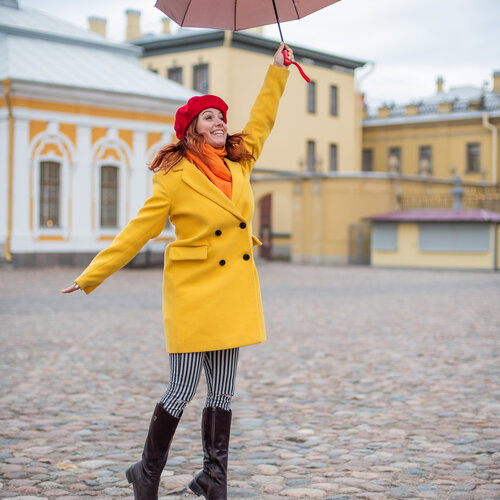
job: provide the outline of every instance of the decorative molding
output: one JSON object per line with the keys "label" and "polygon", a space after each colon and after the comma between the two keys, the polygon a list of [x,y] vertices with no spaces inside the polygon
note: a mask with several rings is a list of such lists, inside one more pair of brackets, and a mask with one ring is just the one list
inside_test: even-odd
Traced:
{"label": "decorative molding", "polygon": [[175,36],[169,35],[162,37],[156,37],[152,39],[146,38],[130,42],[143,49],[142,56],[143,58],[172,53],[191,51],[196,51],[208,48],[218,47],[224,45],[224,31],[215,31],[211,32],[198,33],[187,35],[179,35]]}
{"label": "decorative molding", "polygon": [[[171,117],[172,124],[175,113],[179,106],[185,103],[185,99],[176,99],[162,98],[128,93],[108,92],[95,89],[88,89],[81,87],[44,84],[17,79],[12,79],[12,99],[22,98],[31,99],[35,96],[37,101],[47,101],[72,105],[89,106],[96,109],[101,108],[123,112],[156,115],[160,118]],[[14,108],[19,107],[14,104]]]}

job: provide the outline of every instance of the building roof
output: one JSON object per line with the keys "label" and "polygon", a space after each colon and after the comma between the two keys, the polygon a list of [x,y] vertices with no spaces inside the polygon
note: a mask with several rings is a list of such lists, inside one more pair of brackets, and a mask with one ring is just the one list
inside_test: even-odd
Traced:
{"label": "building roof", "polygon": [[[221,30],[195,30],[182,28],[174,34],[167,34],[155,35],[147,34],[136,40],[132,41],[132,43],[143,48],[143,56],[145,57],[177,52],[202,49],[212,47],[222,46],[225,42],[225,32]],[[337,70],[351,72],[356,68],[364,66],[366,62],[343,57],[328,53],[315,50],[300,46],[293,45],[294,56],[297,61]],[[249,32],[238,31],[231,33],[230,47],[273,55],[276,50],[277,41]]]}
{"label": "building roof", "polygon": [[500,222],[500,213],[479,209],[449,209],[445,210],[433,209],[417,209],[415,210],[408,210],[396,211],[368,217],[364,219],[374,222]]}
{"label": "building roof", "polygon": [[49,16],[36,10],[18,8],[16,0],[0,0],[0,80],[9,79],[13,81],[30,82],[149,97],[170,101],[184,102],[192,96],[194,92],[174,82],[143,69],[139,61],[140,49],[128,44],[111,42],[95,33],[85,31],[66,22]]}
{"label": "building roof", "polygon": [[[368,117],[364,120],[363,125],[368,126],[395,125],[433,121],[452,120],[459,120],[471,118],[481,118],[482,112],[488,112],[493,116],[500,116],[500,94],[485,89],[481,87],[467,86],[451,87],[448,91],[438,92],[432,95],[410,103],[390,106],[390,116],[379,118],[376,110],[370,108]],[[406,105],[415,105],[418,109],[418,113],[414,115],[406,115]],[[450,107],[450,112],[439,112],[439,106],[444,103],[448,103]]]}
{"label": "building roof", "polygon": [[16,0],[0,0],[0,28],[2,32],[35,38],[39,37],[53,39],[68,39],[73,43],[81,42],[87,45],[93,45],[116,48],[122,51],[134,52],[134,47],[110,41],[93,32],[84,30],[61,19],[55,18],[35,9],[20,8]]}

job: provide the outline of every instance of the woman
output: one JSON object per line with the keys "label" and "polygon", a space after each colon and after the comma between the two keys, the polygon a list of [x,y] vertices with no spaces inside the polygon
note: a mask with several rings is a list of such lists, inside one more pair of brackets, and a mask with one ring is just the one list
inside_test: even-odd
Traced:
{"label": "woman", "polygon": [[[160,478],[176,428],[184,409],[194,396],[203,366],[207,379],[208,393],[202,417],[203,469],[189,485],[193,492],[211,500],[227,499],[227,466],[231,416],[230,404],[233,397],[239,347],[264,342],[266,338],[258,278],[252,255],[252,247],[261,243],[252,235],[251,226],[254,204],[250,183],[250,173],[272,128],[288,75],[284,65],[281,44],[267,73],[263,86],[251,111],[249,121],[241,134],[228,135],[226,115],[228,107],[218,96],[195,96],[177,111],[174,126],[179,141],[160,150],[150,167],[154,171],[152,196],[109,246],[97,255],[86,269],[63,294],[82,289],[88,294],[108,277],[132,259],[149,239],[159,236],[169,216],[175,227],[176,239],[166,248],[163,293],[163,313],[171,373],[168,387],[153,413],[141,460],[126,471],[127,480],[133,484],[135,500],[157,499]],[[293,52],[287,47],[289,58],[293,60]]]}

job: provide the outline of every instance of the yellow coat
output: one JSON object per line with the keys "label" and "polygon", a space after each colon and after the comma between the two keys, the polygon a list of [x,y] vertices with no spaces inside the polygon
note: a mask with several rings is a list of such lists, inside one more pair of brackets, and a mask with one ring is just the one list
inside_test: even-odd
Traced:
{"label": "yellow coat", "polygon": [[[157,237],[164,228],[168,215],[175,227],[176,240],[167,246],[165,253],[163,291],[163,313],[168,353],[197,352],[232,348],[264,342],[266,338],[258,276],[253,257],[253,246],[261,243],[252,235],[251,224],[254,208],[254,201],[250,183],[250,174],[255,161],[238,163],[225,159],[232,175],[232,196],[231,200],[185,157],[169,173],[159,172],[153,176],[153,193],[138,213],[116,237],[108,248],[100,252],[75,282],[88,294],[109,276],[129,262],[150,239]],[[262,88],[252,108],[249,121],[244,129],[246,147],[258,158],[275,121],[279,102],[288,77],[288,70],[270,65]]]}

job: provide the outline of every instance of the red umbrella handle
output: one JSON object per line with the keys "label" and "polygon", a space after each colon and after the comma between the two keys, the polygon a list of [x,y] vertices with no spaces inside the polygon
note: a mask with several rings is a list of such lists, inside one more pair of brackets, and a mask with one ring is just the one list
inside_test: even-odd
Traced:
{"label": "red umbrella handle", "polygon": [[283,52],[284,60],[284,65],[287,66],[294,64],[298,69],[301,75],[307,83],[311,81],[309,77],[305,74],[303,70],[299,64],[293,61],[292,61],[288,58],[288,54],[287,49],[283,49],[282,54]]}

